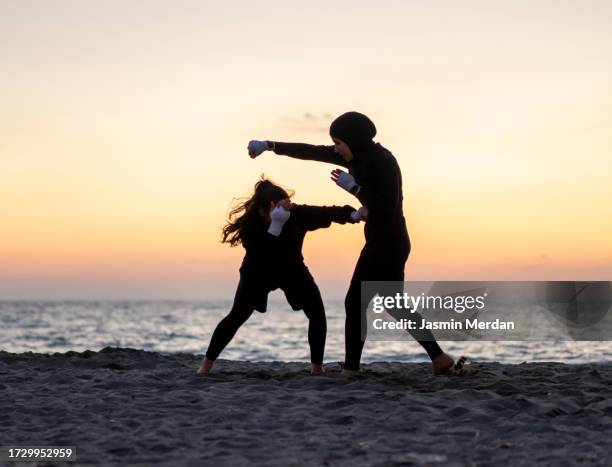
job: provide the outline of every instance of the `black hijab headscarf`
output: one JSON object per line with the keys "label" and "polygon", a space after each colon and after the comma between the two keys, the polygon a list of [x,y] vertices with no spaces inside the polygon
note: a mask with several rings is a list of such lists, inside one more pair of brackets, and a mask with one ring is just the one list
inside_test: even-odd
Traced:
{"label": "black hijab headscarf", "polygon": [[365,163],[364,159],[374,151],[376,144],[373,139],[377,132],[375,125],[367,116],[359,112],[351,111],[343,114],[336,118],[332,123],[329,130],[330,136],[340,139],[348,145],[356,161]]}

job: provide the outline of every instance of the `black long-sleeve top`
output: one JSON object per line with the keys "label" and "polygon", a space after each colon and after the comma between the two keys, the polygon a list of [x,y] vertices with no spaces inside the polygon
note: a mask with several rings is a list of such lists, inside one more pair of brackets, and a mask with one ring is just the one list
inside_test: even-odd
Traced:
{"label": "black long-sleeve top", "polygon": [[332,222],[342,224],[355,222],[351,219],[351,213],[356,210],[349,205],[341,206],[325,206],[293,205],[289,219],[284,225],[281,234],[277,237],[267,232],[269,225],[262,217],[244,237],[242,243],[246,253],[242,264],[241,271],[247,273],[253,273],[269,280],[288,275],[305,267],[302,252],[303,241],[307,232],[329,227]]}
{"label": "black long-sleeve top", "polygon": [[361,187],[356,196],[362,204],[369,209],[369,217],[364,228],[366,243],[381,245],[400,244],[409,243],[403,212],[402,175],[398,164],[392,153],[378,143],[372,145],[371,150],[366,154],[361,154],[350,162],[345,161],[341,156],[334,151],[334,146],[275,142],[274,153],[292,157],[297,159],[319,161],[345,167]]}

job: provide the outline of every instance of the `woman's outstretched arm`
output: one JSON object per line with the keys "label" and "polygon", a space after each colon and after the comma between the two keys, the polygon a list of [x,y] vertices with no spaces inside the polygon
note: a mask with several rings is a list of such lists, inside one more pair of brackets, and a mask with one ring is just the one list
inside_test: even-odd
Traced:
{"label": "woman's outstretched arm", "polygon": [[348,167],[348,163],[338,154],[334,150],[334,146],[318,145],[313,145],[301,143],[272,142],[272,150],[279,155],[283,155],[302,160],[309,160],[323,162],[341,166],[344,167]]}
{"label": "woman's outstretched arm", "polygon": [[250,157],[254,159],[266,151],[273,151],[279,155],[284,155],[303,160],[310,160],[328,163],[342,166],[348,168],[348,164],[340,155],[335,152],[333,144],[329,146],[323,145],[313,145],[302,143],[293,143],[277,142],[266,140],[251,140],[247,147]]}

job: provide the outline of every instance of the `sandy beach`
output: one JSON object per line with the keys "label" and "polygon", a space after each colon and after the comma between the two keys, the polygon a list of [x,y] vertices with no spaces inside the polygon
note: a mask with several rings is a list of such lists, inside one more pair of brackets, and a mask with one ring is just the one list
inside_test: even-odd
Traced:
{"label": "sandy beach", "polygon": [[352,381],[341,377],[338,364],[328,364],[326,376],[310,377],[304,363],[270,362],[253,363],[218,360],[215,374],[205,377],[195,375],[201,356],[186,354],[167,355],[126,348],[106,348],[98,352],[42,354],[0,352],[1,445],[75,445],[78,465],[276,465],[280,466],[301,465],[611,465],[610,438],[612,431],[612,363],[572,365],[559,363],[518,364],[473,363],[474,373],[461,376],[432,376],[428,364],[375,363],[363,365],[363,374]]}

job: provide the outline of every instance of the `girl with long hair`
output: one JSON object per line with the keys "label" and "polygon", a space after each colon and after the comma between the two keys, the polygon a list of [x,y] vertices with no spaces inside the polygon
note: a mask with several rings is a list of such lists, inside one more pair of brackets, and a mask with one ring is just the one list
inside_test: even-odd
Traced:
{"label": "girl with long hair", "polygon": [[240,278],[232,307],[229,313],[216,327],[198,373],[208,374],[222,350],[227,346],[241,325],[247,321],[254,311],[265,312],[267,307],[267,297],[269,292],[278,288],[282,289],[293,310],[303,310],[309,320],[308,335],[311,357],[311,373],[321,374],[326,334],[326,319],[324,307],[318,287],[304,262],[302,247],[306,232],[328,227],[334,222],[340,224],[360,222],[364,210],[357,211],[350,206],[313,206],[292,204],[289,193],[271,181],[262,178],[255,185],[253,195],[230,211],[227,225],[223,228],[222,242],[235,246],[241,244],[246,252],[240,268]]}

